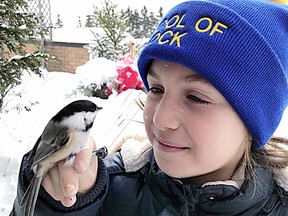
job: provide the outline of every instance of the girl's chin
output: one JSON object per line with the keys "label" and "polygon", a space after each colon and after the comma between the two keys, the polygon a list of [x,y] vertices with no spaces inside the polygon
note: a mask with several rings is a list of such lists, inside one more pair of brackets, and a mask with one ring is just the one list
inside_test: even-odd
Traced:
{"label": "girl's chin", "polygon": [[179,168],[179,166],[171,165],[168,164],[167,161],[159,160],[158,161],[156,157],[156,161],[159,168],[162,171],[167,175],[171,177],[176,179],[189,178],[192,176],[190,175],[188,175],[187,172],[183,167]]}

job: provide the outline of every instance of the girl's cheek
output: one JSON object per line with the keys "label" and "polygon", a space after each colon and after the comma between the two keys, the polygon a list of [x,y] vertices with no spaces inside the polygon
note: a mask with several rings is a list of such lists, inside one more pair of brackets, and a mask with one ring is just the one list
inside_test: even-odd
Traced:
{"label": "girl's cheek", "polygon": [[148,100],[150,99],[147,99],[145,105],[143,112],[143,115],[144,121],[149,121],[149,119],[151,119],[153,115],[152,107],[153,107],[151,103],[152,102]]}
{"label": "girl's cheek", "polygon": [[145,104],[145,107],[143,113],[143,117],[144,123],[146,128],[151,126],[152,123],[153,125],[153,121],[154,111],[153,107],[150,106],[152,105],[147,104]]}
{"label": "girl's cheek", "polygon": [[144,115],[144,119],[147,120],[150,118],[146,115]]}
{"label": "girl's cheek", "polygon": [[147,125],[151,116],[150,117],[149,111],[147,105],[146,103],[143,111],[143,118],[145,125]]}

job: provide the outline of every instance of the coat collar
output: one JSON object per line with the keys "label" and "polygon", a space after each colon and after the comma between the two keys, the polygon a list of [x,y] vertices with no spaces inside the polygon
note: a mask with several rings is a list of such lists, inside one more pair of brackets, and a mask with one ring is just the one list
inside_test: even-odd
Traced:
{"label": "coat collar", "polygon": [[[155,197],[157,197],[159,203],[172,211],[175,211],[175,215],[182,215],[184,210],[188,211],[197,208],[204,212],[222,215],[237,215],[246,212],[252,215],[257,215],[257,212],[265,206],[267,201],[272,195],[275,186],[273,176],[269,170],[261,168],[256,168],[255,173],[255,181],[251,180],[245,181],[240,188],[238,184],[232,181],[228,181],[208,183],[199,188],[192,184],[183,184],[179,181],[168,176],[159,169],[152,154],[151,160],[151,167],[148,175],[147,176],[147,181],[152,193],[155,193]],[[159,194],[166,194],[166,196],[162,196]],[[253,208],[258,205],[257,209]]]}
{"label": "coat collar", "polygon": [[288,167],[284,167],[286,168],[278,169],[274,169],[273,171],[275,180],[277,184],[281,187],[287,192],[288,192]]}
{"label": "coat collar", "polygon": [[[123,159],[124,167],[126,172],[134,172],[141,169],[143,167],[148,163],[154,160],[152,148],[150,143],[148,139],[141,140],[133,139],[128,139],[122,146],[121,150],[121,154]],[[204,184],[203,187],[207,186],[218,185],[225,185],[233,187],[240,189],[244,181],[244,170],[237,170],[233,176],[232,179],[227,181],[211,182]],[[283,188],[288,193],[288,167],[281,169],[274,169],[270,177],[273,176],[276,184]]]}
{"label": "coat collar", "polygon": [[205,183],[200,189],[191,184],[184,184],[180,181],[172,178],[168,176],[158,168],[153,153],[151,146],[148,140],[140,141],[136,144],[134,139],[129,142],[125,142],[122,147],[121,152],[124,168],[126,172],[134,172],[141,170],[145,167],[145,173],[148,185],[155,198],[164,207],[163,215],[188,215],[188,212],[196,208],[201,209],[201,211],[212,214],[227,215],[241,215],[244,211],[249,215],[257,215],[261,209],[265,209],[265,205],[272,202],[268,199],[272,197],[276,184],[288,192],[288,167],[284,169],[276,169],[272,171],[266,168],[258,167],[255,170],[255,181],[251,180],[244,181],[244,171],[240,170],[236,171],[231,180],[211,182]]}

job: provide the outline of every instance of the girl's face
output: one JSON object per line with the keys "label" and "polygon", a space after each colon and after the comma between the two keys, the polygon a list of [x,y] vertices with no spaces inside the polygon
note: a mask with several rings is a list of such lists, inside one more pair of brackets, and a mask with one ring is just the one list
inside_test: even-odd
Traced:
{"label": "girl's face", "polygon": [[147,77],[149,86],[149,90],[145,104],[144,115],[145,126],[148,137],[152,144],[155,158],[160,169],[168,175],[172,177],[181,179],[186,182],[192,182],[199,185],[209,181],[226,180],[230,179],[245,151],[246,140],[248,133],[246,128],[239,117],[219,91],[199,75],[186,67],[175,63],[154,60],[148,73]]}

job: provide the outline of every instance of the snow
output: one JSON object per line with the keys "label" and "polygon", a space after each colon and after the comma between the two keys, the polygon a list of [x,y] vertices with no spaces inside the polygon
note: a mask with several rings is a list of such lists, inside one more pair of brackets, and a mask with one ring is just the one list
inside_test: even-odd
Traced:
{"label": "snow", "polygon": [[53,42],[57,42],[74,43],[80,43],[87,44],[92,43],[95,38],[93,34],[94,31],[94,33],[103,34],[103,30],[99,28],[94,27],[88,28],[67,27],[63,28],[59,28],[53,29],[53,32],[52,36]]}
{"label": "snow", "polygon": [[116,70],[115,71],[116,66],[116,62],[110,61],[104,58],[95,58],[97,59],[92,59],[87,62],[83,65],[76,68],[76,74],[84,85],[86,86],[90,84],[90,83],[94,83],[98,85],[108,80],[112,80],[116,78],[118,74]]}
{"label": "snow", "polygon": [[106,79],[115,76],[114,62],[104,59],[94,59],[77,68],[76,74],[60,72],[50,72],[44,71],[44,76],[41,78],[34,74],[29,75],[27,72],[23,77],[23,83],[15,88],[9,95],[5,102],[5,107],[2,113],[0,113],[0,129],[1,133],[0,154],[0,216],[7,216],[10,212],[16,195],[16,191],[19,167],[23,155],[31,149],[43,130],[48,121],[62,108],[73,100],[87,98],[103,108],[97,115],[91,134],[96,141],[98,147],[105,145],[109,148],[116,143],[127,134],[145,134],[142,121],[142,111],[136,104],[134,100],[145,95],[142,91],[133,90],[129,90],[118,95],[114,92],[107,101],[99,98],[87,97],[80,95],[71,94],[77,87],[80,83],[87,82],[90,78],[94,83],[99,83]]}
{"label": "snow", "polygon": [[[53,29],[52,40],[53,42],[62,43],[77,43],[84,44],[84,48],[87,48],[90,53],[89,46],[90,45],[94,46],[95,42],[95,36],[94,34],[104,35],[105,33],[102,28],[92,27],[80,27],[82,28],[74,27],[67,27],[63,28],[57,28]],[[142,38],[136,39],[129,33],[124,33],[124,37],[120,44],[120,45],[124,45],[127,44],[132,41],[137,45],[140,46],[146,43],[149,39],[150,38]]]}
{"label": "snow", "polygon": [[[0,216],[7,216],[12,208],[13,202],[16,196],[16,190],[19,167],[22,157],[28,150],[30,150],[41,133],[46,124],[54,114],[58,112],[61,108],[73,100],[86,98],[91,100],[103,108],[97,115],[91,134],[96,141],[98,147],[105,145],[110,149],[126,136],[133,135],[145,136],[145,131],[143,126],[142,111],[135,102],[138,98],[145,99],[145,95],[142,91],[132,90],[128,90],[118,95],[114,92],[107,101],[97,98],[89,98],[79,95],[71,94],[81,82],[84,83],[91,81],[98,83],[115,76],[114,63],[104,59],[94,59],[77,68],[76,74],[60,72],[51,72],[43,71],[43,78],[33,74],[30,75],[26,73],[23,77],[23,83],[15,88],[7,98],[5,102],[5,108],[0,115],[0,129],[1,133],[0,154]],[[275,135],[288,137],[288,109],[287,109],[279,127],[275,133]]]}

